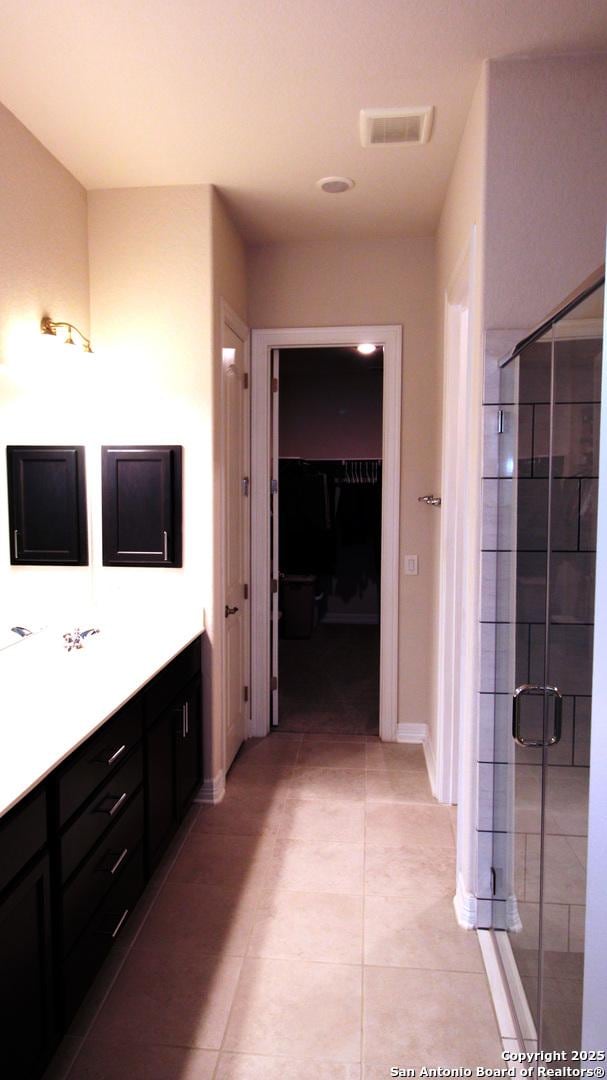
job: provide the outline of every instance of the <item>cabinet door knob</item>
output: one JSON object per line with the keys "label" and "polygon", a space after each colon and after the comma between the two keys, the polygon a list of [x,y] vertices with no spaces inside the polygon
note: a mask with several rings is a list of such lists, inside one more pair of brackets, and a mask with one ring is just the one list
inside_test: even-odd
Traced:
{"label": "cabinet door knob", "polygon": [[226,618],[233,614],[235,614],[239,610],[238,606],[231,607],[227,605],[225,607],[225,616]]}

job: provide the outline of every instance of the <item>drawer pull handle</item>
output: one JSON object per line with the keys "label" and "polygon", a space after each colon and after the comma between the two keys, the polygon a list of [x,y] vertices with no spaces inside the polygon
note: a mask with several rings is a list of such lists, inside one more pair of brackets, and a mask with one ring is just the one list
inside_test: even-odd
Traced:
{"label": "drawer pull handle", "polygon": [[129,909],[125,909],[113,930],[99,930],[98,933],[103,936],[109,936],[113,939],[115,939],[119,933],[129,913]]}
{"label": "drawer pull handle", "polygon": [[100,804],[96,809],[97,812],[105,813],[112,817],[123,804],[128,797],[128,792],[124,792],[119,797],[111,795],[105,796],[103,802],[109,799],[115,800],[109,808]]}
{"label": "drawer pull handle", "polygon": [[188,737],[189,731],[189,703],[185,702],[182,706],[182,736],[184,739]]}
{"label": "drawer pull handle", "polygon": [[128,854],[128,847],[126,847],[121,853],[109,871],[111,875],[115,874],[124,861]]}
{"label": "drawer pull handle", "polygon": [[127,750],[126,744],[122,744],[107,760],[106,763],[109,767]]}

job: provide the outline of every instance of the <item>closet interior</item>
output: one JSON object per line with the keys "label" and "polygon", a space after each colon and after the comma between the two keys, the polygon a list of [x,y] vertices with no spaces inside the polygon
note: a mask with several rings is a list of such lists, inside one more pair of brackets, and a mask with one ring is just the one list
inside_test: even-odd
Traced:
{"label": "closet interior", "polygon": [[381,466],[383,357],[381,348],[368,357],[351,348],[281,350],[279,359],[278,536],[279,551],[278,726],[280,730],[332,734],[374,735],[378,733],[379,691],[382,471]]}

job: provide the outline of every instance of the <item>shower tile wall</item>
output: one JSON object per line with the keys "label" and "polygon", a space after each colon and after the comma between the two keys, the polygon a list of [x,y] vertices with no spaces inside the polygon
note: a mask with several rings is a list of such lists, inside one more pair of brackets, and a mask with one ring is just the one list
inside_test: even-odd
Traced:
{"label": "shower tile wall", "polygon": [[[482,545],[481,674],[479,708],[478,907],[485,924],[505,928],[513,919],[506,900],[515,890],[523,929],[515,937],[517,949],[537,940],[539,833],[538,815],[541,751],[514,748],[511,732],[512,690],[522,682],[543,683],[545,626],[550,377],[550,343],[540,342],[526,349],[520,363],[518,426],[516,430],[514,363],[501,372],[501,391],[494,361],[488,361],[485,383]],[[557,341],[555,346],[549,683],[556,680],[564,696],[562,738],[551,754],[545,798],[550,870],[546,880],[547,922],[545,946],[555,953],[580,953],[583,949],[586,818],[590,721],[601,343],[595,340]],[[533,737],[534,709],[540,708],[534,721],[541,731],[541,700],[526,700],[525,729]],[[512,798],[508,777],[516,762],[515,852],[511,852]],[[488,852],[492,850],[496,869],[495,891],[486,865]]]}

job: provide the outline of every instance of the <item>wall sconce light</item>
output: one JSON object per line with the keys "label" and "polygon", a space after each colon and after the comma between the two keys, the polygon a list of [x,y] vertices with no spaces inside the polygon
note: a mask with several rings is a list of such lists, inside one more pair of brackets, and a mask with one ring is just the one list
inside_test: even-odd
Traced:
{"label": "wall sconce light", "polygon": [[[68,345],[74,345],[79,344],[84,352],[93,353],[90,340],[80,331],[74,325],[67,322],[51,320],[48,316],[44,316],[41,321],[40,330],[42,334],[53,337],[57,337],[57,328],[65,328],[66,334],[62,343]],[[79,339],[76,343],[71,332],[75,332]]]}

